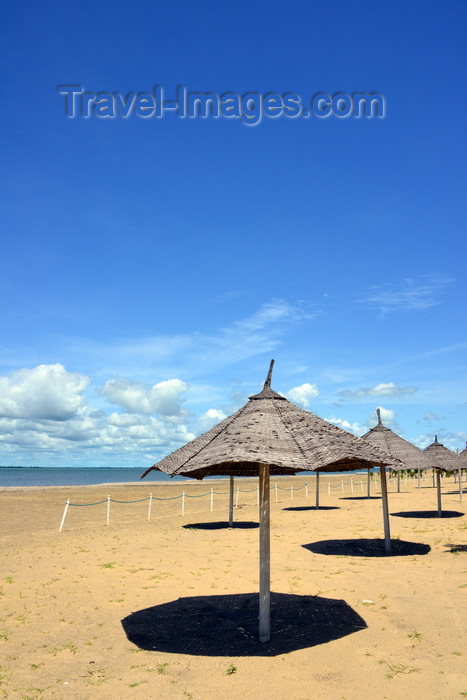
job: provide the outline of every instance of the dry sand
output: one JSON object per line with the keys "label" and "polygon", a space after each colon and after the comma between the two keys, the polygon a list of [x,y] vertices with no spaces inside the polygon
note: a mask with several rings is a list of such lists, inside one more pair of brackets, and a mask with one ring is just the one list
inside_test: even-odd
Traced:
{"label": "dry sand", "polygon": [[[341,477],[321,476],[321,509],[314,509],[314,478],[273,479],[279,486],[277,504],[272,491],[271,515],[272,641],[260,645],[257,635],[258,535],[255,481],[240,480],[239,508],[235,509],[236,528],[228,529],[228,483],[150,483],[58,488],[1,489],[0,658],[0,698],[140,699],[293,700],[428,699],[450,700],[467,696],[467,530],[466,493],[461,504],[453,479],[443,479],[443,506],[453,517],[426,517],[436,509],[436,492],[428,478],[418,490],[415,481],[403,485],[401,493],[390,492],[391,534],[396,554],[383,557],[381,498],[366,499],[357,484],[352,495],[347,475],[344,495],[338,486]],[[58,531],[67,497],[76,505],[107,499],[126,501],[146,498],[152,490],[153,500],[151,520],[147,522],[148,500],[131,504],[111,503],[110,525],[106,526],[106,503],[87,507],[70,506],[61,535]],[[186,488],[185,516],[181,516],[181,489]],[[194,498],[211,490],[215,489],[213,513],[209,496]],[[309,484],[309,498],[302,487],[306,480]],[[296,487],[292,502],[289,485]],[[327,481],[334,485],[328,496]]]}

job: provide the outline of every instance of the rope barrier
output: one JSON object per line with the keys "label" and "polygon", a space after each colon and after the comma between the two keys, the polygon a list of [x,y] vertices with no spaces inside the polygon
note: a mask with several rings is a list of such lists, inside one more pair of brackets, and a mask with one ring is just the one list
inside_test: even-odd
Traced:
{"label": "rope barrier", "polygon": [[[168,501],[182,499],[181,510],[182,515],[184,515],[185,509],[185,498],[202,498],[210,495],[210,510],[213,511],[213,499],[214,495],[224,496],[229,495],[230,491],[224,491],[218,492],[211,488],[210,492],[199,494],[191,494],[183,492],[176,496],[162,498],[153,496],[152,493],[147,497],[128,501],[113,499],[109,496],[105,499],[91,503],[71,503],[69,498],[66,502],[64,511],[58,532],[61,533],[63,528],[69,507],[87,507],[96,506],[107,502],[107,511],[106,524],[109,525],[110,519],[110,503],[125,504],[140,503],[149,500],[147,519],[149,522],[151,515],[152,500],[161,501]],[[327,489],[328,495],[331,495],[331,489],[341,489],[343,494],[346,486],[350,485],[351,492],[353,493],[353,487],[360,485],[363,492],[363,484],[368,481],[355,481],[352,479],[349,481],[340,480],[338,483],[332,484],[328,480]],[[270,488],[274,488],[275,496],[275,502],[278,503],[278,491],[290,492],[290,499],[293,500],[294,492],[305,489],[306,498],[308,498],[308,483],[306,482],[299,487],[282,487],[275,483]],[[252,489],[242,489],[237,486],[236,493],[235,505],[238,509],[239,493],[252,493],[256,492],[257,496],[256,500],[258,503],[259,491],[258,485]],[[405,472],[400,475],[404,478],[407,486],[409,479],[419,482],[419,475],[416,473],[412,474]],[[379,474],[372,474],[372,481],[375,487],[379,484]],[[421,478],[425,481],[427,475],[423,474]],[[395,476],[392,480],[396,482],[397,478]],[[456,472],[453,478],[457,477]]]}

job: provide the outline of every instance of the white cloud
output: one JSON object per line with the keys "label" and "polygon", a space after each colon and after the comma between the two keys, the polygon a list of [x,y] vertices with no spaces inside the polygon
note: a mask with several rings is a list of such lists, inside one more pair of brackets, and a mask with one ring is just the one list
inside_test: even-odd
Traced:
{"label": "white cloud", "polygon": [[340,419],[333,416],[330,418],[325,419],[331,423],[360,437],[366,430],[360,426],[358,422],[351,423],[344,419]]}
{"label": "white cloud", "polygon": [[143,384],[124,378],[114,378],[106,382],[99,393],[107,398],[110,403],[118,405],[131,413],[140,413],[146,415],[158,414],[158,415],[178,417],[185,414],[181,406],[182,396],[188,388],[186,383],[178,379],[171,379],[160,382],[149,389]]}
{"label": "white cloud", "polygon": [[407,278],[396,284],[392,283],[370,286],[367,297],[356,300],[357,302],[379,307],[380,311],[384,314],[397,311],[424,310],[442,303],[438,297],[447,285],[451,284],[454,280],[440,276],[428,276],[424,278],[416,279]]}
{"label": "white cloud", "polygon": [[210,408],[204,413],[199,417],[196,423],[197,429],[197,433],[201,434],[205,432],[223,420],[228,416],[221,410]]}
{"label": "white cloud", "polygon": [[91,382],[89,378],[75,372],[68,372],[61,363],[50,365],[40,365],[34,368],[25,368],[15,371],[9,376],[0,376],[0,416],[5,418],[44,419],[59,421],[67,420],[77,413],[83,405],[84,400],[82,394]]}
{"label": "white cloud", "polygon": [[293,388],[289,391],[287,395],[290,400],[294,403],[304,407],[305,408],[309,407],[311,399],[316,398],[319,394],[318,388],[316,384],[305,383],[301,385]]}
{"label": "white cloud", "polygon": [[413,394],[417,391],[417,387],[400,387],[392,382],[387,382],[385,383],[380,383],[371,388],[365,387],[354,390],[343,390],[337,393],[340,399],[348,401],[354,401],[362,398],[384,396],[396,398],[400,398]]}

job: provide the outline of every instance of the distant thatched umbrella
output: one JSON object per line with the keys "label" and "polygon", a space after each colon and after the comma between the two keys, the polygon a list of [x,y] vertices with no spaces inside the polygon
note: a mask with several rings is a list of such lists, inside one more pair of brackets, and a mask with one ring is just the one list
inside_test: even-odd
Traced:
{"label": "distant thatched umbrella", "polygon": [[173,476],[182,475],[200,479],[210,475],[259,476],[260,562],[260,590],[259,637],[262,642],[270,639],[270,498],[269,475],[292,475],[296,472],[323,469],[338,471],[346,471],[374,465],[385,466],[394,462],[359,438],[296,406],[271,389],[273,359],[262,391],[251,397],[246,405],[202,435],[175,451],[147,470],[141,478],[155,468]]}
{"label": "distant thatched umbrella", "polygon": [[[432,461],[428,456],[425,450],[422,450],[395,433],[389,428],[383,425],[381,420],[380,409],[377,408],[378,423],[364,435],[362,437],[374,446],[378,447],[382,452],[396,458],[401,461],[401,466],[396,468],[398,472],[398,486],[401,469],[417,469],[420,475],[420,470],[434,469]],[[441,490],[440,479],[437,479],[438,505],[438,515],[441,516]]]}
{"label": "distant thatched umbrella", "polygon": [[437,435],[435,435],[435,441],[422,451],[428,458],[430,466],[436,470],[438,490],[438,515],[441,516],[441,504],[440,475],[441,471],[447,472],[458,471],[459,477],[459,486],[460,500],[462,500],[462,486],[461,471],[464,465],[461,456],[453,453],[441,443],[438,442]]}

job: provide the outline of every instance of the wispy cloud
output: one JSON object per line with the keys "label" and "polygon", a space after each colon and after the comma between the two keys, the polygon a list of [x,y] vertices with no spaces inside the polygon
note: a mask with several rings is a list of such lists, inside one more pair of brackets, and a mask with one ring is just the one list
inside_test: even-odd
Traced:
{"label": "wispy cloud", "polygon": [[444,289],[455,280],[440,276],[428,276],[415,279],[407,278],[397,283],[386,283],[369,287],[366,295],[356,301],[379,309],[382,314],[411,310],[422,311],[442,303],[441,295]]}
{"label": "wispy cloud", "polygon": [[384,383],[380,383],[372,387],[364,387],[353,390],[340,390],[337,395],[340,399],[346,401],[357,401],[371,397],[384,397],[400,398],[413,394],[417,391],[417,387],[401,387],[392,382],[388,382]]}

